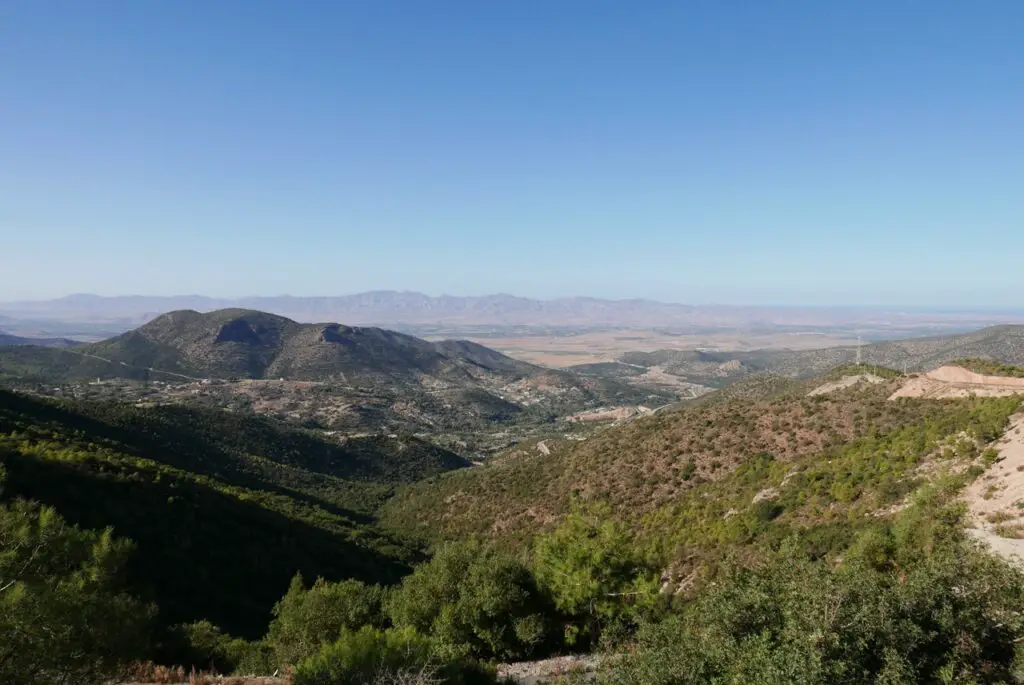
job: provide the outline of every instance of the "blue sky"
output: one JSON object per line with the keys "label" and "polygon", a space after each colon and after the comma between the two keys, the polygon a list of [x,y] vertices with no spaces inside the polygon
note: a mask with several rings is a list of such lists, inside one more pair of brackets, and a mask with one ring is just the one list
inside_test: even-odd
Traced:
{"label": "blue sky", "polygon": [[0,300],[51,297],[78,291],[104,294],[327,295],[374,289],[407,289],[461,295],[506,292],[527,296],[645,297],[695,303],[1021,306],[1024,269],[1024,2],[759,0],[630,3],[599,0],[376,2],[11,0],[0,5]]}

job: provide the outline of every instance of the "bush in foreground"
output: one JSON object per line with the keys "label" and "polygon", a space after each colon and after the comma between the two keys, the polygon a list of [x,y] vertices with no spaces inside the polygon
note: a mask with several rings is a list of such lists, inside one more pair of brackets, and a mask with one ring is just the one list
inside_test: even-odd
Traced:
{"label": "bush in foreground", "polygon": [[153,610],[121,591],[120,571],[132,546],[114,538],[109,530],[98,533],[68,525],[53,509],[21,501],[0,507],[0,682],[22,685],[95,685],[117,674],[125,663],[143,656]]}
{"label": "bush in foreground", "polygon": [[381,630],[369,626],[356,631],[344,631],[339,640],[321,648],[317,654],[303,661],[296,667],[293,679],[294,685],[416,685],[493,683],[493,677],[484,670],[457,660],[443,661],[437,656],[432,641],[418,634],[410,628]]}
{"label": "bush in foreground", "polygon": [[364,626],[383,627],[385,619],[382,610],[384,592],[381,587],[352,580],[331,583],[319,578],[309,590],[304,585],[301,575],[295,575],[287,592],[274,608],[274,616],[265,642],[273,649],[278,665],[293,664],[316,653],[321,645],[332,643],[339,639],[344,631],[355,631]]}
{"label": "bush in foreground", "polygon": [[406,578],[390,600],[389,612],[395,626],[413,629],[432,638],[445,653],[453,657],[512,659],[528,658],[548,637],[548,621],[553,611],[536,587],[532,574],[521,562],[484,545],[470,542],[444,545],[429,562],[422,565]]}
{"label": "bush in foreground", "polygon": [[656,602],[658,595],[657,575],[654,567],[643,558],[623,524],[615,520],[607,508],[595,507],[592,512],[577,508],[553,533],[537,538],[534,560],[535,572],[540,584],[552,598],[557,609],[569,620],[564,638],[571,645],[592,643],[602,636],[617,637],[627,633]]}
{"label": "bush in foreground", "polygon": [[677,616],[642,630],[637,651],[613,667],[607,677],[615,685],[681,685],[693,683],[941,683],[1012,682],[1016,641],[1024,634],[1020,609],[1024,600],[1022,575],[954,533],[939,515],[924,548],[911,544],[907,523],[921,521],[918,511],[911,511],[906,522],[899,522],[887,533],[857,542],[840,566],[805,558],[795,545],[785,545],[764,567],[753,569],[733,568]]}

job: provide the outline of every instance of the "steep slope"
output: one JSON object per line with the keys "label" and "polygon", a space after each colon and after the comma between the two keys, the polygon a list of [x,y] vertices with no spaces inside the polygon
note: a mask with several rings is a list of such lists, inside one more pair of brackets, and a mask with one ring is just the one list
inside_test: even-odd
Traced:
{"label": "steep slope", "polygon": [[[0,391],[0,462],[8,472],[3,497],[24,496],[55,506],[69,521],[91,528],[114,527],[116,534],[133,539],[139,547],[131,569],[132,581],[158,603],[167,623],[209,618],[240,634],[257,635],[265,628],[270,609],[297,570],[309,577],[358,578],[379,583],[397,579],[417,556],[415,549],[377,530],[373,512],[396,485],[468,465],[458,456],[418,440],[375,437],[332,444],[313,435],[252,416],[174,407],[143,409],[122,404],[56,402]],[[238,591],[241,577],[246,590]]]}
{"label": "steep slope", "polygon": [[170,312],[139,328],[112,339],[91,345],[79,350],[84,354],[107,359],[139,369],[155,369],[202,377],[262,377],[267,368],[280,353],[288,338],[296,334],[300,328],[298,324],[282,317],[247,310],[222,310],[206,314],[190,311]]}
{"label": "steep slope", "polygon": [[706,555],[714,541],[743,540],[776,521],[787,526],[821,526],[839,522],[852,510],[864,514],[891,506],[921,482],[915,469],[946,440],[967,433],[987,441],[998,435],[1021,398],[969,398],[940,402],[912,399],[889,401],[900,380],[859,384],[808,398],[807,392],[830,376],[780,390],[769,399],[725,399],[658,413],[624,426],[608,429],[583,442],[564,442],[547,451],[519,452],[476,469],[441,476],[404,489],[384,506],[384,520],[403,529],[415,527],[447,538],[479,533],[494,536],[529,536],[561,519],[575,499],[603,503],[658,545],[699,544]]}
{"label": "steep slope", "polygon": [[[39,375],[67,381],[99,378],[172,378],[177,375],[195,378],[227,379],[234,378],[359,382],[406,380],[421,376],[448,383],[471,383],[482,376],[510,379],[550,373],[545,369],[515,360],[474,342],[452,340],[430,342],[408,335],[378,328],[345,326],[340,324],[300,324],[280,316],[250,310],[230,309],[201,314],[194,311],[171,312],[125,334],[97,343],[80,346],[68,354],[36,349],[8,349],[0,353],[0,367],[37,366]],[[571,378],[573,374],[562,373],[561,378]]]}

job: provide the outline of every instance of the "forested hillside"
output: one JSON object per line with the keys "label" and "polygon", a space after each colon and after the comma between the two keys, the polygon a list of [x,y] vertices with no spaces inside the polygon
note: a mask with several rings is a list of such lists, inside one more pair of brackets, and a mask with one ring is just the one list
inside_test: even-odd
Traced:
{"label": "forested hillside", "polygon": [[167,623],[208,618],[242,635],[262,632],[272,606],[298,570],[311,577],[356,578],[385,582],[397,580],[417,557],[416,547],[376,531],[373,512],[395,485],[468,465],[461,457],[416,439],[365,438],[349,440],[344,446],[327,442],[310,433],[254,417],[215,411],[168,407],[141,409],[122,404],[53,402],[0,391],[0,459],[7,469],[4,497],[22,496],[53,506],[67,519],[88,528],[113,527],[115,534],[133,539],[140,549],[129,568],[138,585],[156,600]]}

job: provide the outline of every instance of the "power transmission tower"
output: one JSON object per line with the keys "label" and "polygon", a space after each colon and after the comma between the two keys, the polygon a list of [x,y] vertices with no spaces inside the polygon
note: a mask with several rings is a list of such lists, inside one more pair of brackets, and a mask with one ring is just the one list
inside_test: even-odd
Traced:
{"label": "power transmission tower", "polygon": [[862,343],[860,334],[857,338],[856,361],[856,365],[859,366],[862,364],[862,352],[861,345]]}

